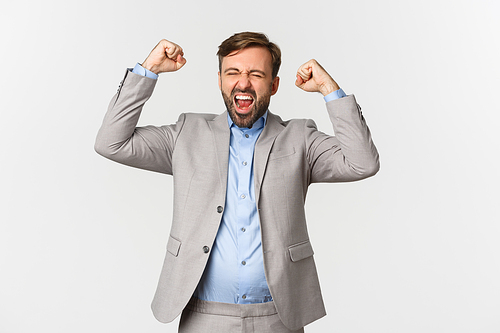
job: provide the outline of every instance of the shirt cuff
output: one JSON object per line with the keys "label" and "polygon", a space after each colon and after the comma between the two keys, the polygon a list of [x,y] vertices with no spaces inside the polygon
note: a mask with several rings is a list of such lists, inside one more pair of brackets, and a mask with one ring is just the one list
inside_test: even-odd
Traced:
{"label": "shirt cuff", "polygon": [[142,67],[138,62],[133,69],[132,72],[139,75],[145,76],[149,78],[156,79],[158,78],[158,75]]}
{"label": "shirt cuff", "polygon": [[339,89],[325,96],[324,97],[325,102],[328,102],[337,99],[342,98],[346,96],[345,92],[341,89]]}

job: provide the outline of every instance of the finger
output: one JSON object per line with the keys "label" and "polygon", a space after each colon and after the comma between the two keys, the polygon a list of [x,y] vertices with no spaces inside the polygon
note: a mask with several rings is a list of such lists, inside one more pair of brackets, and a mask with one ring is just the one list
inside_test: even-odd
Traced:
{"label": "finger", "polygon": [[311,78],[312,70],[309,66],[309,65],[306,64],[300,68],[299,69],[297,73],[304,81],[308,81]]}
{"label": "finger", "polygon": [[179,49],[178,47],[174,45],[166,49],[166,54],[169,59],[175,59],[179,53]]}
{"label": "finger", "polygon": [[179,69],[185,65],[187,61],[184,57],[179,54],[175,60],[176,60],[176,68]]}
{"label": "finger", "polygon": [[172,43],[165,39],[162,39],[159,44],[161,47],[163,52],[166,54],[177,45],[173,44],[175,43]]}
{"label": "finger", "polygon": [[304,83],[305,82],[309,81],[310,77],[311,76],[306,73],[302,72],[298,72],[297,74],[301,79]]}
{"label": "finger", "polygon": [[183,51],[181,47],[178,45],[174,43],[170,42],[166,40],[163,40],[162,46],[163,44],[165,54],[166,54],[169,59],[176,59],[178,53],[183,55]]}
{"label": "finger", "polygon": [[303,85],[304,81],[305,82],[300,75],[297,74],[296,76],[296,80],[295,82],[296,86],[300,86]]}
{"label": "finger", "polygon": [[173,59],[177,59],[178,56],[181,56],[182,57],[184,53],[183,52],[182,48],[178,47],[174,53],[172,57]]}
{"label": "finger", "polygon": [[187,60],[183,57],[180,55],[179,54],[175,60],[176,70],[179,70],[181,68],[186,64]]}

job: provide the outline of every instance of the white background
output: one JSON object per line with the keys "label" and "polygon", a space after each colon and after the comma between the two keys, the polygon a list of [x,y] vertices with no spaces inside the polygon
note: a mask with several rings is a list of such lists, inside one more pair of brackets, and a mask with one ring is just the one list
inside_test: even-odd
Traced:
{"label": "white background", "polygon": [[72,1],[11,1],[2,5],[0,16],[1,51],[0,212],[0,333],[35,332],[176,332],[177,322],[165,326],[154,319],[149,308],[160,271],[169,230],[172,205],[172,182],[171,177],[122,166],[99,157],[93,150],[94,139],[109,102],[126,69],[142,61],[161,38],[169,39],[183,46],[188,63],[180,72],[161,76],[153,97],[147,104],[140,125],[173,123],[181,111],[220,113],[225,109],[217,85],[217,45],[236,31],[263,31],[282,48],[281,86],[269,109],[285,118],[314,118],[321,130],[332,133],[321,95],[304,93],[293,85],[296,68],[315,57],[349,94],[356,94],[381,156],[381,171],[374,177],[357,183],[313,185],[310,189],[306,209],[328,316],[307,327],[306,332],[455,332],[500,332],[500,250],[498,115],[500,6],[498,1],[426,1],[260,1]]}

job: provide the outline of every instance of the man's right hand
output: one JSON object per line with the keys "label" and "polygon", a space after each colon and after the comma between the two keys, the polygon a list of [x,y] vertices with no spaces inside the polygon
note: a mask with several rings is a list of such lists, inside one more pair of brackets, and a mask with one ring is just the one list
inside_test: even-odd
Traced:
{"label": "man's right hand", "polygon": [[182,48],[178,45],[167,40],[163,39],[156,45],[142,65],[146,69],[156,74],[167,72],[172,72],[178,70],[186,64],[186,60],[183,56],[184,54]]}

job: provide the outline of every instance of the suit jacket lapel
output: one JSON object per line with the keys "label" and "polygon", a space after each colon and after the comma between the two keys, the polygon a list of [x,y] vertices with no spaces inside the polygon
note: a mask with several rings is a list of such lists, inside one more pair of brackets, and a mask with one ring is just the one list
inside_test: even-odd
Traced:
{"label": "suit jacket lapel", "polygon": [[219,175],[221,187],[221,193],[226,193],[227,185],[228,165],[229,155],[230,133],[227,117],[227,111],[208,122],[213,134],[216,154],[219,172]]}
{"label": "suit jacket lapel", "polygon": [[[284,128],[279,117],[269,112],[265,126],[256,144],[254,155],[254,181],[256,200],[258,205],[260,194],[260,190],[271,149],[277,136]],[[219,175],[222,193],[226,194],[229,155],[230,133],[227,118],[227,111],[208,122],[213,134],[219,172]]]}
{"label": "suit jacket lapel", "polygon": [[281,119],[270,112],[269,111],[266,124],[256,144],[254,155],[254,177],[256,201],[258,206],[260,195],[260,190],[271,149],[277,136],[285,127],[281,124]]}

